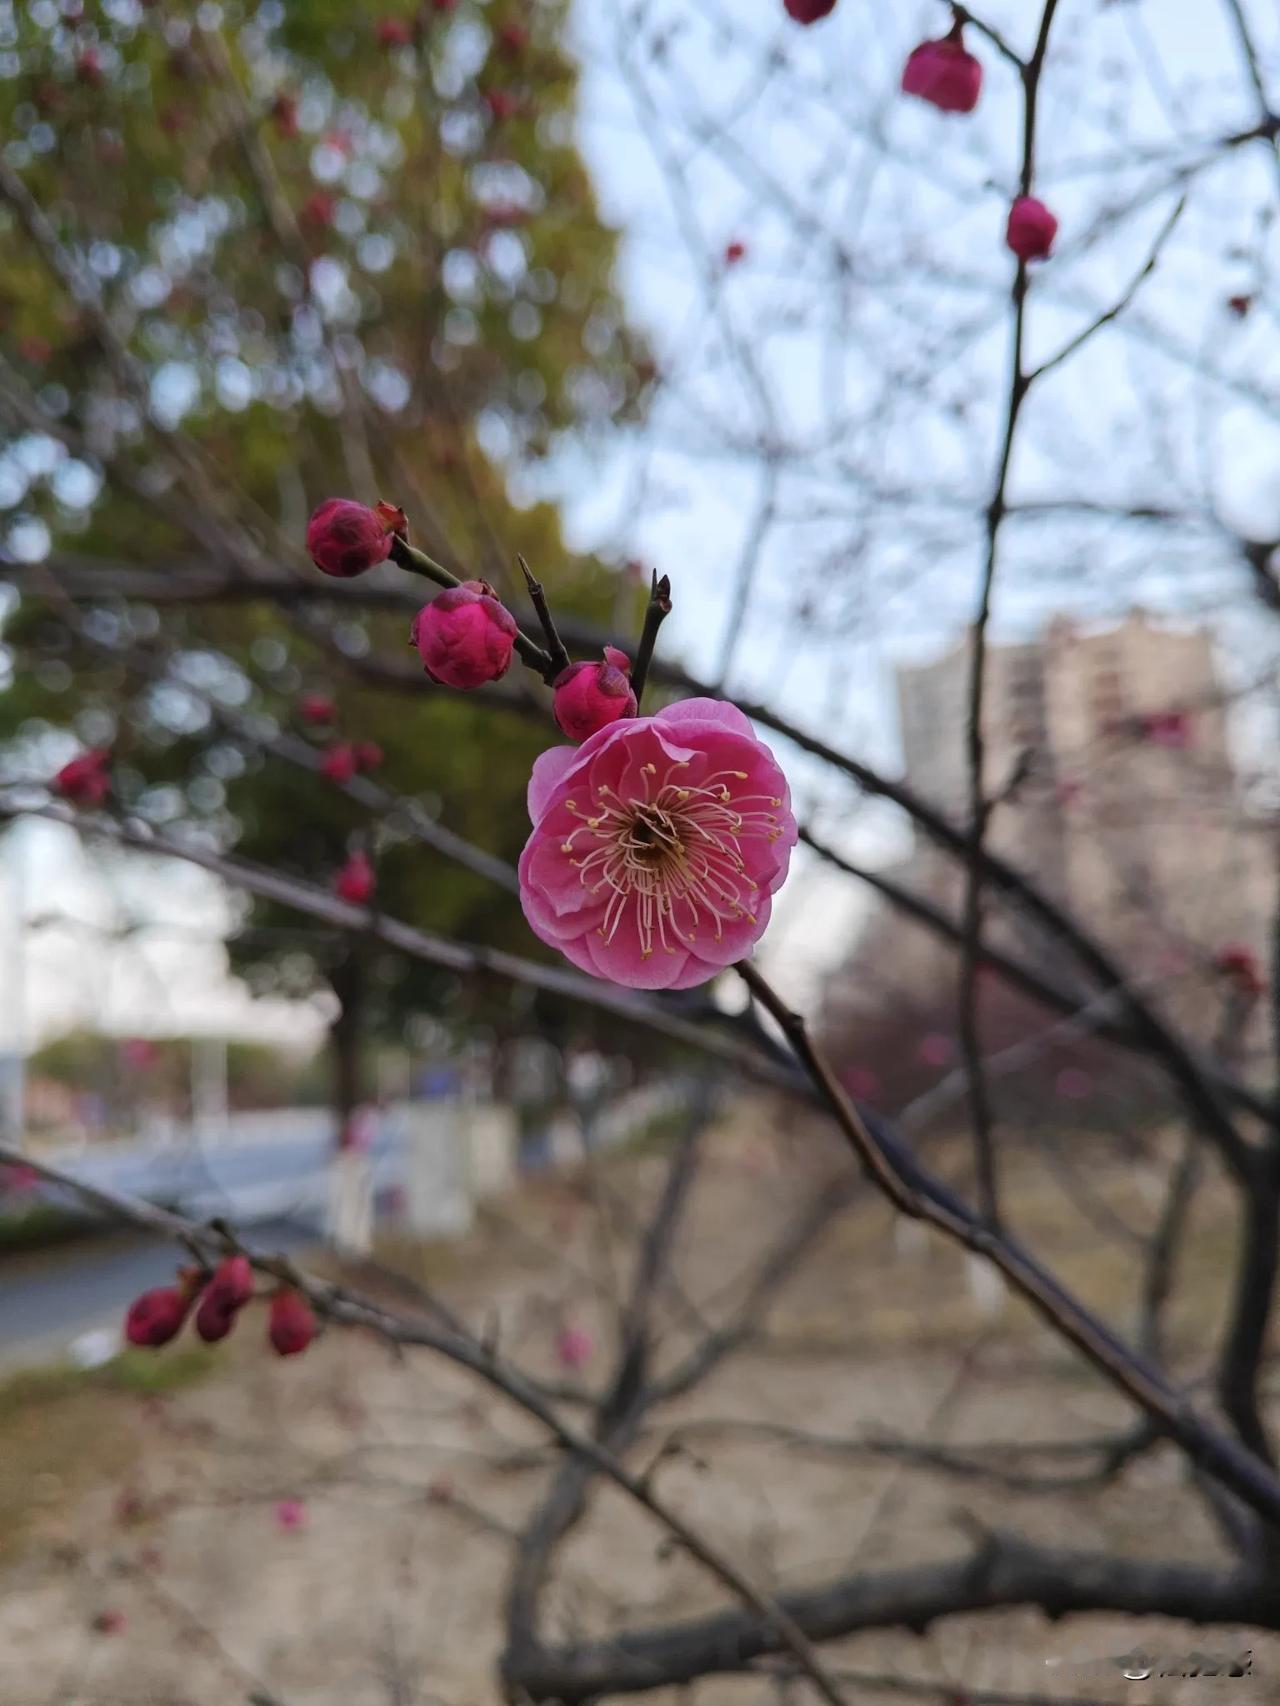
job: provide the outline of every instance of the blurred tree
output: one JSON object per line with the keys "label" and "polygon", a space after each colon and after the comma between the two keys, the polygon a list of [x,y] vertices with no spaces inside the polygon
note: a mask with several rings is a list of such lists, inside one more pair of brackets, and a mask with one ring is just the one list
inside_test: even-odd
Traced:
{"label": "blurred tree", "polygon": [[[25,496],[5,535],[11,555],[101,575],[108,600],[125,566],[247,577],[294,567],[303,593],[276,606],[112,604],[87,618],[88,641],[32,583],[5,636],[23,659],[0,703],[8,769],[47,762],[47,727],[68,721],[67,691],[75,683],[74,729],[86,740],[115,739],[120,801],[145,817],[195,820],[251,858],[326,881],[357,844],[375,853],[381,904],[431,930],[532,948],[515,899],[413,843],[393,844],[341,790],[229,733],[198,693],[289,723],[304,687],[334,699],[335,721],[311,738],[354,737],[382,748],[388,784],[449,808],[451,829],[512,860],[526,836],[525,781],[551,725],[493,716],[430,685],[366,679],[356,696],[326,658],[361,659],[409,624],[398,570],[374,571],[389,609],[351,619],[299,554],[309,508],[333,492],[403,504],[422,543],[464,574],[482,574],[512,598],[514,546],[529,556],[560,609],[599,619],[636,599],[602,563],[566,553],[552,504],[532,503],[532,470],[560,445],[636,414],[651,370],[611,290],[616,237],[601,221],[572,135],[576,73],[563,48],[567,0],[403,6],[378,20],[341,3],[193,8],[121,1],[101,7],[43,4],[8,13],[0,115],[21,180],[0,206],[3,446],[29,472]],[[483,997],[464,1003],[451,980],[399,965],[357,938],[303,930],[282,909],[254,902],[232,947],[234,964],[258,990],[333,991],[338,1118],[361,1098],[360,1039],[372,1019],[396,1028],[414,1011],[479,1018]],[[507,493],[513,473],[524,482],[519,511]]]}

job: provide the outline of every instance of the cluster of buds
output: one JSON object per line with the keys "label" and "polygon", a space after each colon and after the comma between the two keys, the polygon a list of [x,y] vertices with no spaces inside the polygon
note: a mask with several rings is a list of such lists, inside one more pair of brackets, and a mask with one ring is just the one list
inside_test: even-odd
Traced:
{"label": "cluster of buds", "polygon": [[[223,1259],[211,1273],[201,1268],[181,1268],[174,1285],[148,1290],[131,1303],[125,1319],[125,1339],[134,1346],[157,1349],[176,1339],[194,1308],[196,1333],[203,1342],[213,1344],[228,1337],[242,1311],[255,1298],[254,1274],[248,1258],[238,1254]],[[306,1349],[317,1331],[314,1314],[303,1296],[291,1288],[282,1288],[271,1297],[267,1338],[279,1356],[290,1356]]]}
{"label": "cluster of buds", "polygon": [[320,765],[320,773],[328,780],[340,785],[350,782],[357,774],[377,769],[383,761],[382,749],[375,743],[366,741],[338,741],[331,745],[325,752]]}

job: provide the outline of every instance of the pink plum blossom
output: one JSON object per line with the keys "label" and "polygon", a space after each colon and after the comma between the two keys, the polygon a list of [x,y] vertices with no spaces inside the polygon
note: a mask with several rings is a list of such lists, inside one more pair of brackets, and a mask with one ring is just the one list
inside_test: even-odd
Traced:
{"label": "pink plum blossom", "polygon": [[562,1367],[575,1371],[585,1366],[594,1354],[594,1340],[587,1328],[571,1325],[563,1328],[558,1335],[556,1343],[556,1356]]}
{"label": "pink plum blossom", "polygon": [[785,776],[742,712],[726,702],[694,697],[645,717],[622,717],[590,736],[580,748],[554,747],[535,761],[527,798],[534,828],[521,857],[519,871],[523,909],[533,931],[582,970],[634,988],[688,988],[706,981],[750,952],[769,922],[772,896],[784,881],[797,832]]}

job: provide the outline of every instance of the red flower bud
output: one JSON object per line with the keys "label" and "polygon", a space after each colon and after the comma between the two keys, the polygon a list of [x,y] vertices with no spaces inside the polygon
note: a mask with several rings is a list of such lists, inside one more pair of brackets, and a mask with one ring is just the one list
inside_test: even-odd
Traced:
{"label": "red flower bud", "polygon": [[279,135],[287,139],[296,139],[300,133],[298,118],[298,102],[295,96],[287,92],[280,92],[274,99],[271,109],[271,115]]}
{"label": "red flower bud", "polygon": [[558,726],[573,741],[580,742],[617,719],[637,714],[637,699],[629,681],[630,659],[616,648],[606,646],[602,663],[580,662],[563,670],[554,682],[554,713]]}
{"label": "red flower bud", "polygon": [[363,852],[357,851],[350,856],[335,879],[334,890],[338,897],[354,905],[364,905],[370,901],[376,891],[376,877],[369,859]]}
{"label": "red flower bud", "polygon": [[304,722],[313,725],[318,725],[332,722],[336,715],[336,708],[333,700],[323,694],[310,693],[302,696],[298,703],[299,715]]}
{"label": "red flower bud", "polygon": [[254,1273],[249,1259],[243,1255],[234,1255],[221,1260],[208,1285],[204,1300],[216,1299],[223,1308],[232,1311],[240,1309],[252,1299],[254,1291]]}
{"label": "red flower bud", "polygon": [[349,782],[355,775],[359,766],[355,746],[349,742],[338,742],[329,748],[322,759],[320,766],[321,775],[339,785]]}
{"label": "red flower bud", "polygon": [[1058,220],[1043,203],[1034,197],[1022,196],[1013,201],[1008,218],[1006,233],[1007,245],[1022,262],[1047,258],[1051,252],[1058,227]]}
{"label": "red flower bud", "polygon": [[482,100],[494,119],[500,121],[513,118],[519,110],[518,97],[510,90],[499,88],[483,92]]}
{"label": "red flower bud", "polygon": [[323,501],[312,514],[307,528],[307,548],[316,566],[326,573],[339,578],[352,578],[385,561],[391,549],[392,534],[375,511],[354,501],[334,498]]}
{"label": "red flower bud", "polygon": [[1237,294],[1229,297],[1226,303],[1228,310],[1237,317],[1242,319],[1247,316],[1252,306],[1253,298],[1248,294]]}
{"label": "red flower bud", "polygon": [[218,1342],[228,1336],[235,1324],[238,1311],[210,1291],[202,1300],[195,1316],[195,1329],[201,1340],[210,1344]]}
{"label": "red flower bud", "polygon": [[903,92],[916,96],[947,112],[968,113],[974,109],[979,99],[983,75],[981,62],[965,49],[961,27],[957,25],[945,38],[921,42],[910,52],[900,80]]}
{"label": "red flower bud", "polygon": [[53,791],[74,804],[95,807],[100,806],[110,790],[109,768],[111,756],[109,748],[95,748],[68,763],[59,770],[53,780]]}
{"label": "red flower bud", "polygon": [[383,751],[377,743],[365,741],[355,743],[354,748],[355,763],[358,770],[370,771],[380,767],[384,759]]}
{"label": "red flower bud", "polygon": [[499,28],[496,39],[501,50],[512,57],[519,57],[527,48],[529,41],[528,30],[518,23],[508,23]]}
{"label": "red flower bud", "polygon": [[1233,981],[1240,992],[1253,999],[1265,991],[1266,985],[1257,955],[1247,945],[1239,943],[1229,943],[1219,950],[1214,959],[1214,967],[1219,973]]}
{"label": "red flower bud", "polygon": [[510,666],[517,628],[514,618],[499,601],[492,587],[482,580],[472,580],[442,592],[418,612],[411,629],[411,640],[418,650],[428,675],[438,683],[468,691],[501,678]]}
{"label": "red flower bud", "polygon": [[157,1348],[171,1341],[181,1330],[190,1307],[191,1295],[179,1286],[150,1289],[130,1304],[125,1323],[125,1335],[129,1343],[138,1346]]}
{"label": "red flower bud", "polygon": [[837,0],[783,0],[787,15],[793,20],[803,25],[810,25],[828,16],[834,9]]}
{"label": "red flower bud", "polygon": [[314,230],[328,229],[332,225],[336,206],[335,197],[323,191],[314,191],[304,202],[299,213],[299,220],[301,224]]}
{"label": "red flower bud", "polygon": [[396,17],[385,17],[378,20],[375,26],[375,35],[379,45],[390,49],[407,47],[413,44],[414,30],[410,21]]}
{"label": "red flower bud", "polygon": [[741,262],[746,256],[746,244],[739,240],[733,240],[727,244],[724,253],[725,264],[731,266]]}
{"label": "red flower bud", "polygon": [[306,1350],[316,1334],[316,1319],[308,1303],[297,1291],[283,1289],[273,1297],[270,1308],[269,1336],[272,1346],[280,1356],[296,1355]]}

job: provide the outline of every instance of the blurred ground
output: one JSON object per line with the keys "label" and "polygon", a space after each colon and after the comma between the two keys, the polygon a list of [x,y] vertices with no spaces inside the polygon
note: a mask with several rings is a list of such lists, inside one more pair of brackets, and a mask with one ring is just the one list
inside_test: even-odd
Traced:
{"label": "blurred ground", "polygon": [[[380,1706],[437,1699],[459,1706],[493,1701],[509,1535],[541,1497],[550,1463],[533,1426],[452,1366],[423,1355],[398,1361],[367,1337],[333,1332],[305,1358],[283,1364],[265,1351],[262,1318],[245,1320],[220,1355],[175,1349],[92,1377],[34,1376],[0,1389],[0,1693],[3,1706],[116,1706],[123,1701],[208,1706],[258,1699],[280,1706]],[[1216,1538],[1164,1447],[1134,1464],[1120,1485],[1056,1495],[1016,1493],[890,1461],[789,1452],[776,1440],[711,1427],[721,1421],[774,1422],[841,1437],[872,1431],[954,1445],[1084,1437],[1125,1426],[1129,1415],[1022,1310],[974,1287],[958,1252],[896,1236],[884,1207],[865,1199],[839,1221],[771,1314],[768,1333],[678,1406],[662,1412],[644,1460],[673,1424],[701,1423],[693,1450],[662,1469],[662,1486],[695,1521],[770,1587],[953,1555],[968,1544],[958,1520],[966,1512],[1043,1539],[1152,1557],[1212,1555]],[[1056,1624],[1021,1611],[953,1621],[920,1640],[895,1630],[826,1649],[833,1667],[1089,1701],[1280,1700],[1280,1638],[1097,1617]],[[567,1314],[592,1325],[599,1347],[588,1376],[603,1374],[610,1340],[609,1273],[624,1264],[630,1222],[661,1180],[659,1155],[616,1156],[595,1183],[531,1185],[497,1209],[465,1244],[424,1256],[423,1274],[475,1324],[492,1320],[508,1353],[551,1375],[554,1335]],[[666,1299],[677,1347],[691,1300],[712,1316],[731,1304],[736,1279],[837,1162],[827,1138],[793,1129],[781,1146],[764,1137],[771,1110],[754,1107],[714,1133],[677,1250],[680,1294]],[[565,1639],[687,1616],[722,1601],[717,1589],[629,1503],[605,1487],[562,1555],[548,1609],[550,1634]],[[1087,1296],[1127,1326],[1138,1276],[1133,1253],[1104,1241],[1097,1202],[1147,1228],[1157,1212],[1154,1164],[1088,1159],[1086,1193],[1073,1209],[1038,1156],[1026,1154],[1009,1171],[1013,1219]],[[1175,1342],[1193,1360],[1216,1323],[1233,1233],[1213,1191],[1203,1198],[1174,1316]],[[1046,1666],[1049,1657],[1118,1655],[1140,1642],[1162,1653],[1253,1651],[1251,1679],[1124,1683],[1110,1670]],[[698,1684],[699,1706],[773,1697],[759,1678]],[[874,1703],[903,1696],[859,1683],[849,1697]]]}

